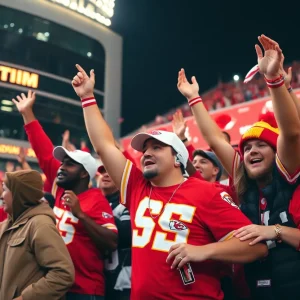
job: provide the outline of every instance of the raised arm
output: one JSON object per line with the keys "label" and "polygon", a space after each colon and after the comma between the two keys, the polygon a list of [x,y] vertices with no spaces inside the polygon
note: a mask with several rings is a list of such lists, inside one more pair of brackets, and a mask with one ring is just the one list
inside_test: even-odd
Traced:
{"label": "raised arm", "polygon": [[[223,135],[222,132],[215,122],[212,119],[201,101],[191,106],[192,111],[198,126],[204,139],[205,139],[211,149],[215,152],[219,159],[222,164],[229,174],[232,174],[233,162],[236,154],[235,151],[230,144],[228,144]],[[186,77],[184,69],[180,69],[178,76],[178,82],[177,86],[182,95],[186,97],[188,101],[190,101],[199,97],[199,86],[197,82],[195,77],[192,77],[192,83],[189,83]]]}
{"label": "raised arm", "polygon": [[[195,167],[194,167],[192,163],[193,157],[192,153],[195,149],[194,148],[186,136],[187,126],[181,111],[180,109],[173,114],[172,127],[173,131],[181,140],[185,145],[189,153],[189,161],[188,159],[186,170],[189,175],[197,178],[203,180],[202,176],[201,175],[199,171],[198,173]],[[193,151],[189,150],[193,149]]]}
{"label": "raised arm", "polygon": [[104,119],[98,107],[94,97],[94,93],[95,77],[94,70],[91,70],[89,77],[81,66],[75,65],[78,70],[77,75],[73,78],[72,85],[76,93],[81,99],[83,106],[84,117],[85,123],[90,140],[95,150],[100,157],[107,171],[118,188],[120,188],[123,173],[126,163],[126,159],[121,152],[115,145],[115,140],[110,128]]}
{"label": "raised arm", "polygon": [[255,45],[260,71],[265,77],[270,91],[275,115],[280,132],[277,144],[277,153],[282,163],[289,174],[293,174],[300,168],[300,119],[294,102],[283,82],[282,74],[280,72],[282,57],[282,51],[279,46],[278,43],[263,35],[258,38],[264,50],[264,55],[259,45]]}
{"label": "raised arm", "polygon": [[23,170],[31,170],[31,167],[30,166],[26,160],[25,150],[22,146],[20,149],[20,152],[18,156],[17,155],[17,159],[21,166]]}
{"label": "raised arm", "polygon": [[62,135],[62,147],[66,148],[68,151],[72,151],[76,150],[76,148],[70,141],[70,132],[69,130],[65,130],[65,131]]}
{"label": "raised arm", "polygon": [[42,169],[46,176],[50,184],[52,185],[56,177],[56,173],[61,163],[55,159],[52,154],[54,147],[51,141],[44,131],[42,127],[36,119],[33,112],[33,106],[36,100],[35,93],[29,91],[27,96],[23,93],[19,96],[15,97],[18,99],[12,99],[18,110],[22,116],[24,121],[25,126],[24,127],[28,137],[30,143],[38,159],[40,168]]}

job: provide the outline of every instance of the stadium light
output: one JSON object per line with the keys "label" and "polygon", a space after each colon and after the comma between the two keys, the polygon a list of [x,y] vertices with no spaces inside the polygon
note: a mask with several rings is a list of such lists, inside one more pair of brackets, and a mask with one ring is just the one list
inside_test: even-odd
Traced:
{"label": "stadium light", "polygon": [[235,75],[234,74],[233,79],[235,82],[239,81],[239,75]]}

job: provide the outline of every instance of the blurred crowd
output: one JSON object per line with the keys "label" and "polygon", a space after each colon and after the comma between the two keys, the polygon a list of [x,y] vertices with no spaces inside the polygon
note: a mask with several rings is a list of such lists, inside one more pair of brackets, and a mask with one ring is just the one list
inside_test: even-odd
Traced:
{"label": "blurred crowd", "polygon": [[[252,81],[244,84],[240,78],[238,81],[224,82],[220,81],[216,87],[202,94],[202,98],[207,110],[212,111],[248,101],[259,99],[270,95],[264,79],[260,74],[257,74]],[[183,113],[184,117],[189,117],[193,115],[188,104],[185,103],[180,106],[171,110],[163,115],[157,115],[155,119],[151,122],[142,126],[141,129],[149,128],[167,123],[172,121],[172,116],[179,108]],[[294,89],[300,87],[300,62],[295,61],[291,64],[285,66],[285,68],[292,67],[292,73],[293,75],[291,84]]]}

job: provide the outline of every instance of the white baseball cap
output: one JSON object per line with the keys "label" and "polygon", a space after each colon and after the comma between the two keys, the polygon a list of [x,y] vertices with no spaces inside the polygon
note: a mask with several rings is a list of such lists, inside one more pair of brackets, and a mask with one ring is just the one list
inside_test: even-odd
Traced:
{"label": "white baseball cap", "polygon": [[186,168],[189,157],[188,151],[187,150],[184,144],[178,137],[175,133],[167,131],[158,130],[154,130],[148,133],[139,133],[132,138],[131,143],[131,147],[136,150],[142,153],[145,141],[151,138],[155,139],[165,144],[170,146],[174,149],[177,154],[178,159],[182,165]]}
{"label": "white baseball cap", "polygon": [[57,160],[62,161],[65,157],[66,156],[70,157],[71,159],[81,164],[88,173],[90,177],[90,179],[93,179],[100,165],[101,164],[95,160],[90,153],[81,150],[69,151],[63,147],[61,146],[57,146],[59,147],[55,147],[53,151],[53,155]]}

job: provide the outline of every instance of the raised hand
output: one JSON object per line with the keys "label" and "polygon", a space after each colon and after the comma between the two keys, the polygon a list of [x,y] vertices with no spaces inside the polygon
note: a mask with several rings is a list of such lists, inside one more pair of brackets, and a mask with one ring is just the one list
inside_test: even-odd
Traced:
{"label": "raised hand", "polygon": [[192,83],[189,83],[186,77],[184,69],[181,69],[178,74],[178,80],[177,87],[181,94],[187,98],[189,100],[195,98],[199,96],[199,86],[194,75],[191,79]]}
{"label": "raised hand", "polygon": [[22,114],[26,113],[27,111],[31,111],[36,99],[36,94],[30,90],[29,89],[27,96],[23,93],[22,94],[17,96],[17,101],[16,99],[12,99],[12,101],[16,106],[19,112]]}
{"label": "raised hand", "polygon": [[181,110],[177,110],[173,115],[172,125],[173,131],[181,140],[184,140],[186,138],[185,134],[187,126],[183,116]]}
{"label": "raised hand", "polygon": [[261,74],[262,73],[269,79],[273,79],[279,76],[280,74],[280,67],[282,59],[282,51],[280,48],[278,43],[262,34],[258,39],[262,46],[264,51],[264,56],[262,50],[260,46],[256,44],[255,47],[257,55],[258,63]]}
{"label": "raised hand", "polygon": [[86,98],[93,97],[94,88],[95,82],[95,75],[94,70],[90,70],[90,78],[85,71],[80,65],[76,64],[76,67],[78,71],[77,75],[75,75],[72,81],[72,85],[77,95],[81,98]]}
{"label": "raised hand", "polygon": [[22,146],[20,149],[19,155],[18,153],[17,159],[20,164],[23,164],[25,162],[26,158],[25,154],[25,150]]}
{"label": "raised hand", "polygon": [[70,136],[70,131],[69,130],[65,130],[63,134],[62,135],[63,142],[69,142]]}

